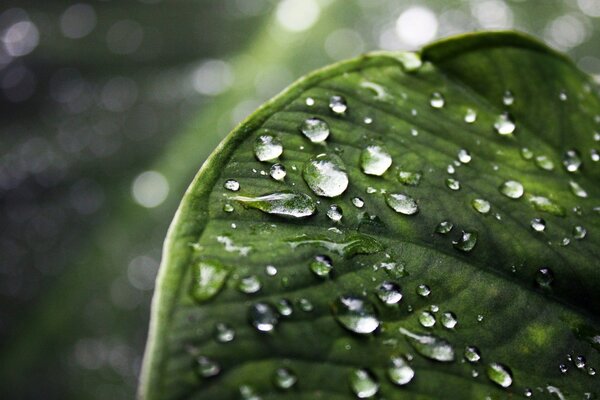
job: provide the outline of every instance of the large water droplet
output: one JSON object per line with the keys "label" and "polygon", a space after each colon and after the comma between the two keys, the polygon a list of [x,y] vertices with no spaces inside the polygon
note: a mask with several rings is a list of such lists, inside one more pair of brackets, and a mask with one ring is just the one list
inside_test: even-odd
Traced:
{"label": "large water droplet", "polygon": [[475,246],[477,242],[478,234],[476,231],[472,231],[466,230],[468,231],[462,231],[461,235],[458,239],[453,241],[453,245],[456,249],[464,252],[468,252],[472,251]]}
{"label": "large water droplet", "polygon": [[286,175],[286,170],[284,166],[282,164],[276,163],[271,166],[270,171],[270,175],[272,179],[279,181],[283,181]]}
{"label": "large water droplet", "polygon": [[516,126],[514,122],[508,113],[503,113],[497,117],[494,123],[494,128],[498,134],[503,135],[503,136],[512,134],[515,130]]}
{"label": "large water droplet", "polygon": [[313,143],[320,143],[326,140],[330,134],[330,130],[328,124],[324,121],[318,118],[309,118],[304,121],[300,127],[300,131]]}
{"label": "large water droplet", "polygon": [[365,174],[379,176],[383,175],[388,170],[392,163],[392,157],[384,148],[378,145],[370,145],[361,152],[360,158],[360,162],[362,170]]}
{"label": "large water droplet", "polygon": [[330,110],[334,113],[339,115],[344,114],[347,109],[347,105],[346,100],[341,96],[335,95],[330,97],[329,106]]}
{"label": "large water droplet", "polygon": [[445,100],[442,94],[438,92],[435,92],[431,94],[430,101],[429,100],[431,107],[439,109],[444,107],[445,103]]}
{"label": "large water droplet", "polygon": [[236,200],[249,207],[257,209],[269,214],[293,217],[298,218],[307,217],[313,215],[316,210],[316,205],[310,196],[302,193],[286,192],[278,192],[255,197],[243,196],[239,196],[231,197],[232,200]]}
{"label": "large water droplet", "polygon": [[368,398],[374,396],[378,392],[379,388],[379,384],[376,379],[374,375],[369,371],[365,369],[354,369],[350,374],[350,385],[352,390],[356,397],[361,399]]}
{"label": "large water droplet", "polygon": [[489,379],[493,382],[504,388],[511,386],[512,382],[512,373],[509,368],[499,363],[490,363],[486,369],[486,373]]}
{"label": "large water droplet", "polygon": [[257,137],[254,146],[254,151],[256,158],[260,161],[269,161],[278,158],[283,152],[283,146],[280,140],[270,135],[262,135]]}
{"label": "large water droplet", "polygon": [[327,256],[323,255],[317,255],[314,259],[310,264],[310,270],[317,276],[321,278],[327,278],[333,268],[333,264],[331,259]]}
{"label": "large water droplet", "polygon": [[351,331],[360,334],[368,334],[374,332],[378,327],[380,323],[376,310],[372,303],[364,297],[352,295],[344,295],[337,298],[332,307],[333,314],[335,318],[342,326]]}
{"label": "large water droplet", "polygon": [[474,209],[480,213],[482,214],[486,214],[490,212],[491,207],[490,203],[486,200],[485,199],[475,198],[477,199],[473,199],[471,203]]}
{"label": "large water droplet", "polygon": [[349,181],[343,161],[337,155],[331,154],[320,154],[311,159],[304,165],[303,172],[303,178],[314,193],[323,197],[335,197],[340,195],[347,189]]}
{"label": "large water droplet", "polygon": [[414,349],[420,354],[427,358],[442,362],[453,362],[455,357],[454,350],[449,342],[432,334],[419,334],[413,333],[403,328],[399,328],[400,333],[406,336],[407,339]]}
{"label": "large water droplet", "polygon": [[385,196],[386,202],[393,210],[399,213],[406,215],[411,215],[416,214],[419,210],[417,203],[413,198],[407,195],[403,194],[396,193],[392,193]]}
{"label": "large water droplet", "polygon": [[390,365],[387,371],[388,372],[388,376],[392,383],[401,386],[408,384],[413,378],[415,374],[414,370],[410,366],[404,357],[392,357],[390,360]]}
{"label": "large water droplet", "polygon": [[192,296],[198,301],[203,302],[212,299],[223,287],[229,274],[230,268],[215,260],[203,260],[193,265],[193,281]]}
{"label": "large water droplet", "polygon": [[376,292],[377,296],[383,303],[388,305],[397,304],[402,299],[403,295],[400,287],[396,282],[385,281],[376,287]]}
{"label": "large water droplet", "polygon": [[571,149],[566,151],[563,155],[562,161],[565,168],[568,172],[574,172],[578,171],[581,166],[582,162],[579,154],[577,150]]}
{"label": "large water droplet", "polygon": [[285,368],[279,368],[274,371],[273,381],[276,387],[280,389],[285,390],[292,388],[297,382],[297,377],[295,373],[289,369]]}
{"label": "large water droplet", "polygon": [[260,302],[252,305],[249,310],[249,319],[251,323],[258,331],[263,332],[269,332],[273,330],[278,323],[278,316],[276,310],[270,305],[266,303]]}
{"label": "large water droplet", "polygon": [[420,172],[416,172],[406,171],[401,170],[398,174],[398,180],[403,184],[409,186],[417,186],[420,182],[421,178],[421,174]]}
{"label": "large water droplet", "polygon": [[506,180],[499,188],[500,192],[507,197],[514,199],[517,199],[523,196],[524,192],[524,187],[520,182],[513,180]]}

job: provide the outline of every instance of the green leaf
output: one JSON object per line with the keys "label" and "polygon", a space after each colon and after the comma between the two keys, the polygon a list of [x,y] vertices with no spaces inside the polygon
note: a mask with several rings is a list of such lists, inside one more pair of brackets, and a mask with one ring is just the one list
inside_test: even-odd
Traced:
{"label": "green leaf", "polygon": [[598,135],[600,128],[600,99],[597,86],[568,60],[531,39],[512,33],[484,33],[451,38],[428,46],[419,53],[375,53],[328,67],[305,77],[259,109],[228,136],[201,169],[188,190],[168,234],[154,304],[139,393],[143,399],[347,399],[377,396],[388,399],[490,399],[521,398],[530,389],[535,398],[582,398],[599,394],[600,341],[600,241]]}

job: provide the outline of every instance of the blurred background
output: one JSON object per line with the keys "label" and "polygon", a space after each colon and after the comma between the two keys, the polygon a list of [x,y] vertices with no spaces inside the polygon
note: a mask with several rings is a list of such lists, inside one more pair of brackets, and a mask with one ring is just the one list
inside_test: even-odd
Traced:
{"label": "blurred background", "polygon": [[600,0],[421,0],[114,0],[78,2],[63,0],[3,0],[0,4],[0,399],[132,399],[135,393],[148,325],[150,302],[165,232],[185,189],[208,154],[229,131],[259,105],[305,73],[335,61],[378,49],[415,49],[432,40],[452,34],[487,29],[517,29],[535,35],[556,49],[567,52],[583,71],[600,75]]}

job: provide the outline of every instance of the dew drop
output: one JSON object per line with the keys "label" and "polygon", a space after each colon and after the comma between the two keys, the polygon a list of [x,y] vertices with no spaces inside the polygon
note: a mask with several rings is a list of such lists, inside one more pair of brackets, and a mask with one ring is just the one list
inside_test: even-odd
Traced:
{"label": "dew drop", "polygon": [[327,215],[329,219],[335,222],[337,222],[341,221],[343,217],[343,213],[341,207],[335,204],[332,204],[327,211]]}
{"label": "dew drop", "polygon": [[407,384],[414,378],[415,374],[414,370],[410,366],[404,357],[392,357],[390,360],[390,365],[387,371],[389,379],[391,380],[391,382],[399,386],[403,386]]}
{"label": "dew drop", "polygon": [[239,281],[238,288],[242,293],[249,294],[253,294],[258,292],[261,288],[261,283],[257,276],[253,275],[249,275],[244,277]]}
{"label": "dew drop", "polygon": [[215,260],[203,260],[193,265],[193,282],[192,295],[197,301],[202,302],[212,299],[223,287],[229,274],[230,268]]}
{"label": "dew drop", "polygon": [[486,369],[486,373],[488,377],[491,381],[504,388],[511,386],[512,382],[512,373],[509,368],[502,364],[498,363],[490,363]]}
{"label": "dew drop", "polygon": [[411,215],[415,214],[419,211],[418,206],[415,200],[407,195],[403,194],[396,193],[392,193],[385,196],[386,202],[390,208],[399,213],[406,215]]}
{"label": "dew drop", "polygon": [[533,218],[530,223],[532,229],[538,232],[542,232],[544,231],[546,227],[546,223],[544,219],[540,218]]}
{"label": "dew drop", "polygon": [[578,240],[584,239],[585,238],[587,234],[587,230],[582,226],[575,226],[573,229],[573,237]]}
{"label": "dew drop", "polygon": [[361,152],[360,159],[361,168],[364,173],[370,175],[381,176],[388,170],[392,163],[392,157],[384,148],[378,145],[370,145]]}
{"label": "dew drop", "polygon": [[464,149],[460,149],[458,152],[458,159],[460,162],[464,164],[468,164],[471,160],[472,158],[468,150]]}
{"label": "dew drop", "polygon": [[312,198],[304,193],[284,192],[278,192],[255,197],[243,196],[239,196],[231,197],[230,199],[238,201],[249,207],[254,208],[269,214],[292,217],[299,218],[311,216],[316,212],[316,205]]}
{"label": "dew drop", "polygon": [[514,102],[514,96],[510,90],[506,90],[503,95],[503,104],[507,106],[509,106],[513,104]]}
{"label": "dew drop", "polygon": [[217,323],[215,326],[215,330],[214,335],[216,340],[221,343],[227,343],[233,341],[235,337],[235,333],[234,329],[230,326],[224,323]]}
{"label": "dew drop", "polygon": [[385,281],[376,287],[376,292],[377,296],[383,303],[387,305],[391,305],[399,303],[403,296],[400,286],[396,282]]}
{"label": "dew drop", "polygon": [[353,205],[358,208],[363,208],[365,203],[364,202],[360,197],[354,197],[352,200]]}
{"label": "dew drop", "polygon": [[280,389],[285,390],[292,388],[296,384],[297,380],[297,376],[294,372],[287,368],[279,368],[274,371],[273,381],[275,386]]}
{"label": "dew drop", "polygon": [[575,149],[571,149],[566,151],[563,155],[562,162],[565,168],[569,172],[576,172],[580,169],[582,162],[579,153]]}
{"label": "dew drop", "polygon": [[420,183],[421,177],[421,173],[417,172],[405,171],[400,170],[398,176],[398,180],[403,184],[407,186],[416,186]]}
{"label": "dew drop", "polygon": [[586,360],[584,356],[580,355],[576,357],[574,361],[575,366],[579,369],[584,369],[586,366]]}
{"label": "dew drop", "polygon": [[333,268],[333,264],[331,259],[327,256],[323,255],[317,255],[314,259],[310,264],[310,270],[317,276],[321,278],[327,278]]}
{"label": "dew drop", "polygon": [[298,305],[301,310],[305,312],[309,312],[313,310],[315,308],[314,307],[311,301],[306,298],[301,298],[299,299],[298,300]]}
{"label": "dew drop", "polygon": [[541,196],[529,196],[528,200],[530,203],[536,210],[548,213],[557,216],[565,216],[565,209],[560,205],[555,203],[551,200],[545,197]]}
{"label": "dew drop", "polygon": [[220,366],[214,361],[207,357],[203,356],[196,357],[196,368],[199,375],[204,378],[208,378],[213,377],[219,374],[221,370]]}
{"label": "dew drop", "polygon": [[424,284],[420,284],[417,288],[417,294],[422,297],[427,297],[430,295],[431,291],[431,290],[428,286]]}
{"label": "dew drop", "polygon": [[425,357],[436,361],[445,362],[453,362],[455,357],[454,350],[449,342],[432,334],[419,334],[413,333],[403,328],[399,328],[400,333],[406,336],[407,339],[413,348],[420,354]]}
{"label": "dew drop", "polygon": [[271,166],[269,173],[272,179],[276,180],[277,181],[283,181],[286,175],[286,170],[284,166],[282,164],[276,163]]}
{"label": "dew drop", "polygon": [[441,316],[441,322],[444,327],[448,329],[453,329],[457,324],[457,318],[455,314],[451,312],[444,312]]}
{"label": "dew drop", "polygon": [[230,213],[234,211],[234,207],[231,204],[227,203],[225,205],[224,203],[223,210],[225,212]]}
{"label": "dew drop", "polygon": [[471,363],[477,363],[481,358],[481,354],[478,348],[474,346],[467,346],[464,352],[464,356],[467,361]]}
{"label": "dew drop", "polygon": [[305,100],[305,104],[308,106],[313,106],[315,104],[315,100],[311,97],[307,97]]}
{"label": "dew drop", "polygon": [[477,242],[478,234],[476,231],[472,231],[466,230],[468,231],[462,231],[461,236],[456,240],[452,242],[455,249],[465,252],[469,252],[473,250]]}
{"label": "dew drop", "polygon": [[418,320],[419,318],[419,323],[424,327],[429,328],[434,326],[436,322],[435,316],[430,312],[428,311],[424,311],[419,314]]}
{"label": "dew drop", "polygon": [[586,190],[576,182],[572,180],[570,181],[569,182],[569,186],[573,194],[578,197],[583,198],[587,198],[588,194]]}
{"label": "dew drop", "polygon": [[466,111],[464,118],[464,120],[465,122],[470,124],[475,122],[477,118],[477,114],[476,111],[470,108],[469,107]]}
{"label": "dew drop", "polygon": [[280,299],[275,303],[275,307],[280,316],[287,317],[293,314],[293,310],[292,304],[289,300],[285,299]]}
{"label": "dew drop", "polygon": [[379,384],[376,379],[374,375],[369,371],[365,369],[354,369],[350,374],[350,385],[352,390],[356,397],[361,399],[368,398],[374,396],[378,392],[379,388]]}
{"label": "dew drop", "polygon": [[276,310],[274,310],[272,306],[266,303],[260,302],[252,305],[249,310],[249,319],[251,323],[258,331],[263,332],[269,332],[273,330],[278,323],[278,318]]}
{"label": "dew drop", "polygon": [[451,178],[447,178],[445,182],[446,182],[446,186],[450,189],[454,191],[456,191],[460,189],[460,183],[458,180]]}
{"label": "dew drop", "polygon": [[329,107],[332,112],[336,114],[340,115],[345,113],[347,109],[347,105],[346,100],[341,96],[335,95],[330,97],[329,103]]}
{"label": "dew drop", "polygon": [[513,199],[517,199],[523,196],[524,192],[524,187],[520,182],[513,180],[506,180],[499,188],[500,192],[507,197]]}
{"label": "dew drop", "polygon": [[360,334],[369,334],[375,331],[378,327],[380,323],[378,318],[376,309],[370,301],[363,297],[354,295],[344,295],[337,298],[332,307],[332,311],[335,318],[343,327],[353,332]]}
{"label": "dew drop", "polygon": [[516,126],[514,122],[508,113],[503,113],[497,117],[494,123],[494,128],[498,134],[503,135],[503,136],[512,134],[515,130]]}
{"label": "dew drop", "polygon": [[554,164],[553,162],[548,156],[544,155],[539,155],[535,157],[535,164],[540,168],[547,171],[552,171],[554,168]]}
{"label": "dew drop", "polygon": [[331,154],[320,154],[310,159],[304,166],[303,171],[303,178],[307,184],[315,194],[324,197],[335,197],[340,195],[347,189],[349,181],[343,161],[337,155]]}
{"label": "dew drop", "polygon": [[318,118],[309,118],[304,121],[300,127],[300,131],[313,143],[319,143],[323,142],[329,137],[330,131],[328,124],[324,121]]}
{"label": "dew drop", "polygon": [[239,190],[240,189],[240,185],[238,181],[231,179],[227,180],[226,180],[224,184],[224,188],[230,191],[234,191],[235,192]]}
{"label": "dew drop", "polygon": [[554,275],[551,269],[544,267],[538,270],[536,274],[536,282],[540,287],[545,288],[549,288],[553,282],[554,280]]}
{"label": "dew drop", "polygon": [[441,234],[445,234],[450,233],[454,226],[452,222],[445,220],[439,223],[436,227],[435,232]]}
{"label": "dew drop", "polygon": [[445,104],[445,100],[441,93],[437,92],[433,92],[430,98],[429,104],[430,102],[431,107],[438,109],[443,108]]}
{"label": "dew drop", "polygon": [[486,214],[490,212],[491,207],[490,203],[487,200],[483,199],[477,198],[472,200],[471,204],[473,208],[477,211],[482,214]]}
{"label": "dew drop", "polygon": [[525,147],[522,147],[520,151],[521,157],[526,160],[530,160],[532,159],[534,154],[533,153],[531,150]]}
{"label": "dew drop", "polygon": [[254,149],[255,157],[260,161],[269,161],[278,158],[283,152],[283,146],[280,140],[270,135],[261,135],[256,138],[254,145]]}
{"label": "dew drop", "polygon": [[591,149],[590,152],[590,157],[592,161],[596,162],[600,161],[600,152],[596,149]]}

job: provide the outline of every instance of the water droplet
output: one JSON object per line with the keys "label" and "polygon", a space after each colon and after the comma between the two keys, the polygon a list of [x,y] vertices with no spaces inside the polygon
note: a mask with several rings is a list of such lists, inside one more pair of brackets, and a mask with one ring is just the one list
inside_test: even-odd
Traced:
{"label": "water droplet", "polygon": [[269,161],[278,158],[283,152],[283,146],[280,140],[270,135],[262,135],[257,137],[254,146],[254,151],[256,158],[260,161]]}
{"label": "water droplet", "polygon": [[231,204],[227,203],[223,205],[223,211],[226,212],[230,213],[234,211],[234,207]]}
{"label": "water droplet", "polygon": [[594,376],[596,375],[596,371],[595,368],[591,367],[588,367],[588,373],[590,376]]}
{"label": "water droplet", "polygon": [[592,161],[596,162],[600,161],[600,152],[596,149],[590,149],[590,157]]}
{"label": "water droplet", "polygon": [[242,400],[262,400],[262,399],[257,393],[256,395],[255,389],[248,385],[241,385],[239,388],[240,393]]}
{"label": "water droplet", "polygon": [[445,220],[439,223],[436,227],[435,231],[436,233],[445,234],[450,233],[454,226],[452,222]]}
{"label": "water droplet", "polygon": [[550,171],[554,169],[554,164],[553,162],[548,156],[544,155],[537,155],[535,159],[535,164],[540,168],[547,171]]}
{"label": "water droplet", "polygon": [[249,294],[253,294],[258,292],[261,288],[261,283],[257,276],[253,275],[249,275],[244,277],[239,281],[238,288],[242,293]]}
{"label": "water droplet", "polygon": [[476,319],[477,319],[478,322],[482,322],[484,318],[484,316],[480,314],[478,314]]}
{"label": "water droplet", "polygon": [[428,311],[424,311],[420,313],[418,318],[420,323],[423,327],[429,328],[434,326],[436,322],[435,316],[430,312]]}
{"label": "water droplet", "polygon": [[531,150],[525,147],[523,147],[522,149],[521,147],[520,153],[523,159],[527,160],[531,160],[532,159],[534,154],[533,153]]}
{"label": "water droplet", "polygon": [[576,182],[571,180],[570,182],[569,180],[569,185],[572,192],[575,196],[582,198],[587,198],[588,194],[586,190]]}
{"label": "water droplet", "polygon": [[370,117],[365,117],[363,121],[364,123],[368,125],[372,123],[373,121],[374,120]]}
{"label": "water droplet", "polygon": [[230,191],[237,191],[240,189],[240,185],[238,181],[231,179],[227,180],[226,180],[224,184],[224,188]]}
{"label": "water droplet", "polygon": [[559,94],[559,99],[562,101],[566,101],[568,97],[566,92],[565,91],[561,91]]}
{"label": "water droplet", "polygon": [[385,281],[376,287],[376,292],[377,296],[383,303],[388,305],[397,304],[402,299],[403,295],[400,287],[396,282]]}
{"label": "water droplet", "polygon": [[332,307],[333,314],[335,318],[342,326],[351,331],[360,334],[368,334],[374,332],[378,327],[380,323],[376,310],[372,303],[364,297],[352,295],[344,295],[337,298]]}
{"label": "water droplet", "polygon": [[445,104],[445,100],[441,93],[437,92],[433,92],[430,98],[430,103],[431,107],[438,109],[443,108]]}
{"label": "water droplet", "polygon": [[342,221],[341,220],[343,216],[342,210],[338,205],[334,204],[332,204],[329,208],[327,212],[327,216],[333,221],[336,222]]}
{"label": "water droplet", "polygon": [[309,118],[304,121],[301,126],[300,130],[311,142],[316,143],[320,143],[325,141],[328,137],[330,133],[329,125],[324,121],[318,118]]}
{"label": "water droplet", "polygon": [[471,160],[472,158],[468,150],[464,149],[460,149],[457,154],[458,158],[459,161],[464,164],[468,164]]}
{"label": "water droplet", "polygon": [[417,172],[403,171],[399,171],[398,178],[399,181],[403,184],[409,186],[417,186],[420,182],[421,177],[421,173]]}
{"label": "water droplet", "polygon": [[280,315],[286,317],[292,315],[293,311],[292,303],[289,300],[285,299],[280,299],[275,303],[275,307]]}
{"label": "water droplet", "polygon": [[515,130],[516,126],[514,122],[508,113],[503,113],[497,117],[494,123],[494,128],[498,134],[503,135],[508,135],[512,134]]}
{"label": "water droplet", "polygon": [[559,369],[562,374],[566,374],[568,371],[568,367],[564,364],[559,364]]}
{"label": "water droplet", "polygon": [[428,286],[424,284],[420,284],[417,288],[417,294],[422,297],[427,297],[430,295],[431,291],[431,290]]}
{"label": "water droplet", "polygon": [[235,196],[230,199],[238,201],[249,207],[254,208],[269,214],[299,218],[311,216],[316,212],[316,205],[312,198],[304,193],[284,192],[267,194],[255,197],[243,196]]}
{"label": "water droplet", "polygon": [[278,323],[278,318],[276,310],[274,310],[272,306],[266,303],[260,302],[252,305],[249,310],[249,319],[251,323],[258,331],[263,332],[269,332],[273,330]]}
{"label": "water droplet", "polygon": [[330,110],[336,114],[340,115],[345,113],[347,109],[347,105],[346,100],[341,96],[335,95],[330,97],[329,106]]}
{"label": "water droplet", "polygon": [[321,278],[327,278],[333,268],[333,264],[331,259],[327,256],[323,255],[317,255],[314,259],[310,264],[310,270],[317,276]]}
{"label": "water droplet", "polygon": [[486,369],[486,373],[489,379],[493,382],[504,388],[511,386],[512,382],[512,373],[509,368],[502,364],[498,363],[490,363]]}
{"label": "water droplet", "polygon": [[450,189],[456,191],[460,189],[460,183],[458,180],[451,178],[447,178],[445,182],[446,182],[446,186]]}
{"label": "water droplet", "polygon": [[211,299],[218,294],[224,285],[228,276],[230,269],[219,262],[215,260],[203,260],[193,265],[193,283],[192,296],[198,301],[203,302]]}
{"label": "water droplet", "polygon": [[582,162],[579,153],[575,149],[571,149],[566,151],[563,155],[562,161],[565,168],[568,172],[574,172],[578,171],[581,166]]}
{"label": "water droplet", "polygon": [[352,257],[357,254],[372,254],[381,251],[384,247],[380,242],[372,237],[366,235],[355,233],[351,233],[341,238],[337,237],[332,240],[324,236],[310,236],[303,234],[286,240],[292,248],[296,248],[302,246],[320,247],[346,258]]}
{"label": "water droplet", "polygon": [[513,104],[514,102],[514,97],[511,91],[510,90],[506,90],[503,95],[503,104],[507,106],[509,106]]}
{"label": "water droplet", "polygon": [[546,223],[544,219],[540,218],[533,218],[530,223],[532,228],[533,229],[538,232],[542,232],[544,231],[546,227]]}
{"label": "water droplet", "polygon": [[314,193],[323,197],[335,197],[340,195],[347,189],[349,181],[343,161],[337,155],[331,154],[320,154],[312,158],[304,165],[303,172],[303,178]]}
{"label": "water droplet", "polygon": [[271,166],[269,173],[272,179],[276,180],[277,181],[283,181],[287,173],[285,168],[282,164],[276,163]]}
{"label": "water droplet", "polygon": [[454,350],[449,342],[432,334],[419,334],[413,333],[403,328],[399,328],[400,333],[406,336],[412,347],[420,354],[425,357],[436,361],[445,362],[453,362],[455,357]]}
{"label": "water droplet", "polygon": [[483,199],[477,198],[472,200],[471,204],[475,210],[482,214],[486,214],[490,212],[491,207],[490,203],[487,200]]}
{"label": "water droplet", "polygon": [[309,312],[313,310],[314,307],[312,303],[306,298],[300,298],[298,301],[298,305],[301,310],[305,312]]}
{"label": "water droplet", "polygon": [[512,180],[506,180],[499,188],[500,192],[507,197],[514,199],[517,199],[523,196],[524,192],[524,187],[520,182]]}
{"label": "water droplet", "polygon": [[350,374],[350,385],[352,390],[356,397],[361,399],[368,398],[374,396],[378,392],[379,388],[379,384],[376,379],[374,375],[369,371],[365,369],[354,369]]}
{"label": "water droplet", "polygon": [[467,361],[471,363],[477,363],[481,358],[481,354],[478,348],[474,346],[467,346],[464,352],[464,356]]}
{"label": "water droplet", "polygon": [[215,338],[218,342],[223,343],[227,343],[233,341],[235,337],[235,333],[234,329],[230,326],[224,323],[217,323],[215,326]]}
{"label": "water droplet", "polygon": [[566,213],[564,208],[545,197],[541,196],[535,196],[531,195],[533,196],[528,196],[528,200],[530,203],[536,210],[548,213],[557,216],[565,216]]}
{"label": "water droplet", "polygon": [[576,357],[574,361],[575,366],[579,369],[582,369],[586,367],[586,360],[584,356],[580,355]]}
{"label": "water droplet", "polygon": [[585,238],[587,234],[587,230],[582,226],[575,226],[573,229],[573,237],[578,240],[584,239]]}
{"label": "water droplet", "polygon": [[538,270],[536,274],[536,281],[539,286],[543,288],[549,288],[553,282],[554,280],[554,275],[551,269],[544,267]]}
{"label": "water droplet", "polygon": [[403,194],[392,193],[385,196],[386,202],[393,210],[399,213],[406,215],[411,215],[415,214],[419,211],[418,206],[415,200],[407,195]]}
{"label": "water droplet", "polygon": [[533,392],[530,388],[526,388],[524,391],[524,396],[528,398],[532,397],[533,393]]}
{"label": "water droplet", "polygon": [[469,252],[473,250],[477,242],[478,234],[476,231],[462,231],[461,236],[456,240],[452,242],[455,249],[465,252]]}
{"label": "water droplet", "polygon": [[455,314],[451,312],[444,312],[441,316],[441,322],[444,327],[448,329],[453,329],[457,324],[457,318]]}
{"label": "water droplet", "polygon": [[370,145],[361,152],[360,161],[362,170],[365,174],[379,176],[384,174],[392,164],[392,157],[384,148],[378,145]]}
{"label": "water droplet", "polygon": [[389,379],[395,384],[401,386],[408,384],[413,378],[415,374],[414,370],[410,367],[408,363],[404,357],[392,357],[390,360],[390,365],[387,371]]}
{"label": "water droplet", "polygon": [[292,388],[297,382],[297,377],[295,373],[289,369],[285,368],[279,368],[274,371],[273,381],[275,386],[280,389],[285,390]]}
{"label": "water droplet", "polygon": [[364,201],[359,197],[354,197],[352,200],[353,205],[358,208],[363,208],[364,204]]}
{"label": "water droplet", "polygon": [[196,365],[197,371],[200,376],[204,378],[209,378],[218,375],[221,369],[219,365],[214,361],[204,356],[200,356],[196,358]]}
{"label": "water droplet", "polygon": [[464,120],[465,122],[470,124],[475,122],[477,118],[477,114],[476,111],[470,108],[469,107],[466,111],[464,118]]}
{"label": "water droplet", "polygon": [[305,101],[305,104],[308,106],[313,106],[315,104],[315,100],[311,97],[307,97]]}
{"label": "water droplet", "polygon": [[278,272],[277,268],[275,266],[271,265],[267,265],[265,268],[265,271],[268,276],[275,276]]}

